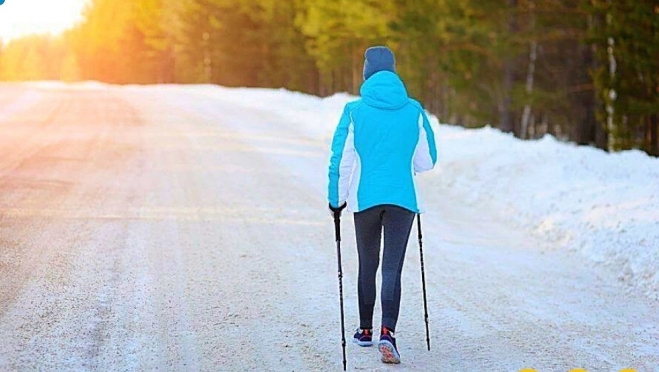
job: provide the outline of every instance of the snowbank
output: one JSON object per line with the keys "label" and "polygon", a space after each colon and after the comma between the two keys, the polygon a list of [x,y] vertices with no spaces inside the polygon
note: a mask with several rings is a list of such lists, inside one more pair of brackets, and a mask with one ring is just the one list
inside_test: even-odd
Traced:
{"label": "snowbank", "polygon": [[273,116],[289,122],[299,123],[299,129],[311,137],[325,140],[330,139],[341,115],[344,104],[357,98],[356,97],[343,93],[324,98],[281,89],[245,88],[229,88],[210,85],[194,85],[186,86],[174,85],[169,88],[186,90],[193,92],[220,99],[224,102],[234,102],[242,107],[271,111]]}
{"label": "snowbank", "polygon": [[437,138],[443,148],[441,161],[444,174],[442,178],[446,185],[464,197],[465,201],[476,205],[487,204],[500,208],[501,213],[513,223],[554,243],[557,248],[565,248],[580,252],[592,263],[607,265],[617,272],[619,279],[639,287],[652,298],[659,299],[659,160],[638,151],[629,151],[611,154],[593,148],[561,143],[549,135],[538,141],[522,141],[491,128],[468,130],[440,125]]}

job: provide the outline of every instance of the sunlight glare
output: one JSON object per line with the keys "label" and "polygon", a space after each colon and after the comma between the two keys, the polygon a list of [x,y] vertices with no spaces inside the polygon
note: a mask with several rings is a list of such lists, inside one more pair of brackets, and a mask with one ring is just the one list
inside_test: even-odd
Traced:
{"label": "sunlight glare", "polygon": [[71,27],[81,19],[82,10],[88,0],[5,0],[4,4],[0,5],[0,40],[5,41],[30,34],[43,33],[57,34]]}

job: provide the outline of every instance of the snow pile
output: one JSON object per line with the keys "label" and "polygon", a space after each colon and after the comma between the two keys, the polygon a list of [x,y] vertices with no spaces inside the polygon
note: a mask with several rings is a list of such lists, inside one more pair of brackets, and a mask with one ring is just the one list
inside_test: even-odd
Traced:
{"label": "snow pile", "polygon": [[567,248],[580,252],[592,262],[608,265],[617,272],[620,279],[641,287],[651,297],[659,299],[659,160],[636,150],[611,154],[592,148],[562,143],[549,136],[537,141],[521,141],[491,128],[470,130],[440,125],[437,136],[441,149],[442,182],[477,208],[489,206],[499,209],[505,219],[554,243],[557,248]]}
{"label": "snow pile", "polygon": [[[477,208],[497,209],[509,223],[551,242],[557,248],[569,249],[580,252],[591,262],[609,266],[619,274],[619,278],[641,288],[651,297],[659,299],[659,161],[638,151],[609,154],[593,148],[561,143],[549,135],[538,141],[522,141],[489,127],[471,130],[440,124],[432,117],[439,148],[440,171],[435,179],[437,186]],[[260,110],[269,110],[274,117],[298,124],[301,130],[328,144],[345,103],[356,98],[346,94],[338,94],[324,99],[283,90],[261,89],[233,89],[208,86],[201,88],[204,93]]]}
{"label": "snow pile", "polygon": [[299,124],[299,130],[311,137],[325,140],[330,139],[342,113],[344,104],[357,98],[344,93],[325,98],[310,95],[281,89],[247,88],[230,88],[206,85],[179,86],[175,85],[170,88],[188,90],[195,93],[201,93],[207,96],[215,98],[224,102],[232,102],[241,107],[268,111],[272,116],[274,122],[285,121]]}

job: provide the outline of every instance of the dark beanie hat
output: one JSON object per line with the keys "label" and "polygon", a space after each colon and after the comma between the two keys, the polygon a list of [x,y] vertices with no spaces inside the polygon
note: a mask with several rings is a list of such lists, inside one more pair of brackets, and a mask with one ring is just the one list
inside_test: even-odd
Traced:
{"label": "dark beanie hat", "polygon": [[381,71],[390,71],[395,73],[395,60],[393,52],[385,46],[375,46],[368,48],[365,52],[365,59],[363,73],[364,80],[366,80],[375,73]]}

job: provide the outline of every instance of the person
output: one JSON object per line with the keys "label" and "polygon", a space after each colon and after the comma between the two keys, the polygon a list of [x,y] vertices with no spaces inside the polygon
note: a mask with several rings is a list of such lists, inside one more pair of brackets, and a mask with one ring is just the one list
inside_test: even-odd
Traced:
{"label": "person", "polygon": [[381,239],[384,230],[381,296],[382,317],[378,347],[384,363],[400,363],[400,356],[396,343],[395,332],[399,314],[401,293],[401,276],[407,244],[416,214],[423,212],[414,176],[418,173],[430,170],[436,165],[437,155],[434,134],[424,110],[419,102],[409,97],[402,81],[396,73],[394,53],[386,46],[376,46],[366,49],[363,73],[364,81],[360,89],[361,99],[346,104],[332,140],[329,170],[328,198],[330,211],[339,215],[346,206],[353,213],[359,264],[358,295],[360,324],[352,340],[360,346],[372,346],[373,312],[376,299],[376,274],[379,267]]}

